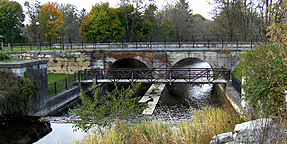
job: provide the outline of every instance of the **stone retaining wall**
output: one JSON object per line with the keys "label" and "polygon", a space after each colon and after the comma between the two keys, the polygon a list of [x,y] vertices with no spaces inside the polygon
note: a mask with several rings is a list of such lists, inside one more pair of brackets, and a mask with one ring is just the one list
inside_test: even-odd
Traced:
{"label": "stone retaining wall", "polygon": [[0,68],[5,68],[10,69],[15,73],[20,76],[29,78],[31,80],[36,83],[37,90],[36,94],[32,98],[32,109],[31,114],[33,114],[39,110],[42,109],[47,100],[48,85],[47,68],[47,60],[24,60],[22,61],[2,62],[0,62]]}

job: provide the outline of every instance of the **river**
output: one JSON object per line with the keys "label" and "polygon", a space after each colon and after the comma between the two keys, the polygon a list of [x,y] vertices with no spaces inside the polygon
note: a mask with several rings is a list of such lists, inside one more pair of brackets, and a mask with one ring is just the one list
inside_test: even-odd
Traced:
{"label": "river", "polygon": [[[211,84],[191,85],[193,84],[179,84],[169,85],[167,84],[159,103],[158,104],[154,113],[151,117],[152,118],[160,120],[169,121],[177,123],[178,122],[187,120],[191,120],[189,109],[190,107],[197,108],[209,104],[213,105],[220,106],[220,102],[217,96],[213,94],[213,85]],[[73,124],[67,122],[67,120],[75,118],[76,116],[68,112],[61,112],[61,116],[54,116],[46,117],[50,122],[51,129],[47,135],[43,137],[39,140],[33,143],[38,144],[68,144],[72,143],[76,140],[80,140],[89,135],[93,133],[91,132],[87,133],[79,130],[74,132]],[[181,67],[204,68],[210,68],[209,64],[205,62],[198,62],[191,65],[186,65]]]}

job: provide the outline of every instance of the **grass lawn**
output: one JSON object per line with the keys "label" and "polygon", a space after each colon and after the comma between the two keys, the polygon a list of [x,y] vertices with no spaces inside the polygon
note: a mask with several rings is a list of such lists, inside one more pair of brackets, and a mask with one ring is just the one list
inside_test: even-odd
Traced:
{"label": "grass lawn", "polygon": [[48,84],[52,83],[59,80],[63,79],[73,74],[66,74],[52,73],[48,73]]}
{"label": "grass lawn", "polygon": [[[21,46],[23,47],[19,46],[15,46],[8,48],[10,47],[4,46],[2,50],[3,51],[13,51],[11,50],[15,51],[19,51],[24,50],[22,51],[29,50],[37,50],[38,48],[37,46],[31,46],[31,48],[28,44],[28,46]],[[47,46],[41,46],[40,48],[39,46],[39,49],[44,50],[50,50],[50,46],[45,47]],[[51,51],[52,50],[58,49],[59,48],[51,47]]]}

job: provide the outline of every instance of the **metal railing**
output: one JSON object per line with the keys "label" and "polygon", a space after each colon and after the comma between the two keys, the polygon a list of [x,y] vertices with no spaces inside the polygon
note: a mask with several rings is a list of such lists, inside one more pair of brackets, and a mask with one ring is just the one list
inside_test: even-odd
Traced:
{"label": "metal railing", "polygon": [[240,95],[241,97],[241,81],[237,79],[233,74],[232,76],[232,84],[235,89]]}
{"label": "metal railing", "polygon": [[230,76],[230,71],[226,69],[222,68],[214,68],[216,69],[208,68],[115,68],[108,69],[96,69],[81,71],[81,80],[91,80],[99,82],[118,83],[127,83],[125,82],[131,83],[140,82],[155,83],[159,82],[172,84],[173,83],[225,83],[222,81],[215,81],[220,79],[229,80]]}
{"label": "metal railing", "polygon": [[61,39],[56,42],[39,42],[31,43],[33,42],[19,43],[11,43],[13,44],[4,43],[3,47],[0,46],[0,50],[5,51],[11,51],[44,50],[65,50],[69,49],[73,50],[82,49],[82,50],[91,49],[103,50],[108,49],[122,49],[129,50],[142,49],[146,50],[151,49],[198,49],[207,49],[211,48],[222,49],[251,49],[257,44],[261,42],[267,42],[262,36],[256,35],[250,35],[246,36],[238,35],[234,35],[231,40],[227,35],[184,35],[180,36],[170,35],[160,36],[154,37],[149,35],[145,36],[138,36],[134,35],[132,36],[119,36],[109,37],[105,36],[85,37],[80,37],[73,39],[65,40],[61,40]]}
{"label": "metal railing", "polygon": [[78,73],[74,73],[74,74],[64,79],[48,84],[48,97],[50,97],[55,95],[60,92],[64,90],[68,90],[69,88],[73,87],[75,82],[79,80],[80,77],[79,77]]}

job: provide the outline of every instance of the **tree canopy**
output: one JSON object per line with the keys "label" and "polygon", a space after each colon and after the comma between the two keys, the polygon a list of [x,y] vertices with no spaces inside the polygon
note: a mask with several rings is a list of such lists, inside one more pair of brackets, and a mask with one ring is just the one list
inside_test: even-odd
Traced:
{"label": "tree canopy", "polygon": [[121,23],[116,12],[116,9],[112,8],[109,7],[109,3],[103,3],[99,4],[95,4],[92,8],[91,10],[84,18],[80,28],[80,34],[88,38],[96,37],[101,36],[101,39],[105,39],[111,37],[124,35],[124,30],[121,26]]}
{"label": "tree canopy", "polygon": [[22,35],[22,33],[21,28],[25,26],[21,23],[24,21],[25,16],[22,9],[21,5],[18,2],[5,0],[0,0],[0,35],[4,36],[5,40],[5,42],[10,43],[21,42],[24,38]]}
{"label": "tree canopy", "polygon": [[47,39],[52,39],[50,40],[56,41],[56,38],[60,36],[61,32],[59,28],[60,26],[63,22],[63,16],[62,12],[53,5],[53,3],[46,3],[48,4],[44,4],[43,7],[40,12],[40,31],[44,33],[44,34]]}

